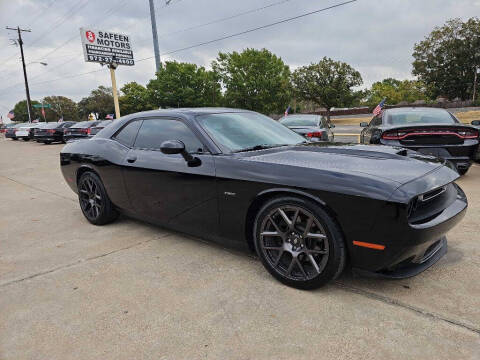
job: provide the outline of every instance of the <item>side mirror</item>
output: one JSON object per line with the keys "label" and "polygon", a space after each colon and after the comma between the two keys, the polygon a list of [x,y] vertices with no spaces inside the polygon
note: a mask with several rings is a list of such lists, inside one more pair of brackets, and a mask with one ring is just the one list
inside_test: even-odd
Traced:
{"label": "side mirror", "polygon": [[471,123],[471,125],[478,126],[480,126],[480,120],[473,120]]}
{"label": "side mirror", "polygon": [[185,146],[183,142],[179,140],[167,140],[162,143],[160,147],[162,153],[170,155],[173,154],[180,154],[187,151],[185,151]]}
{"label": "side mirror", "polygon": [[201,163],[199,158],[195,158],[185,150],[185,145],[182,141],[178,140],[167,140],[162,143],[160,147],[161,152],[168,155],[177,154],[181,154],[186,162],[188,163],[188,166],[197,166],[201,164]]}
{"label": "side mirror", "polygon": [[368,127],[368,123],[366,122],[361,122],[360,125],[360,127]]}

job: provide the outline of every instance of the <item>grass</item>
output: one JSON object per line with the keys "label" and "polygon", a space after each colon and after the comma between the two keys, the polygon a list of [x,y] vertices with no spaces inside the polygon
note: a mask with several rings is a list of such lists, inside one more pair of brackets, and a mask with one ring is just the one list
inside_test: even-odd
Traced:
{"label": "grass", "polygon": [[[373,116],[369,115],[368,116],[355,118],[342,118],[338,119],[332,118],[332,122],[337,125],[358,125],[362,122],[370,122]],[[455,114],[458,119],[462,122],[468,124],[473,120],[480,120],[480,111],[467,111],[465,112],[460,112]]]}

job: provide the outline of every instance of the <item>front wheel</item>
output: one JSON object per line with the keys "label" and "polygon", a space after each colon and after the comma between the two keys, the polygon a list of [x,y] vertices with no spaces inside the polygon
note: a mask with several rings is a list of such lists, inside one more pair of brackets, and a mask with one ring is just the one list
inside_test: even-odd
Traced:
{"label": "front wheel", "polygon": [[86,171],[80,178],[78,182],[78,190],[79,202],[83,213],[89,222],[95,225],[103,225],[112,222],[118,217],[119,213],[114,207],[108,196],[101,180],[94,172]]}
{"label": "front wheel", "polygon": [[346,257],[343,236],[337,224],[327,212],[313,201],[292,197],[278,197],[265,204],[256,217],[254,229],[254,240],[257,253],[266,269],[277,279],[287,285],[301,289],[312,289],[320,287],[339,276],[344,269]]}

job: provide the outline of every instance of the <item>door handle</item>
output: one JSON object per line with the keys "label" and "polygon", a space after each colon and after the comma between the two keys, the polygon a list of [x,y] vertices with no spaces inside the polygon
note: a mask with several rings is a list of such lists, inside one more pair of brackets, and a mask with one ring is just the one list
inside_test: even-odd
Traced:
{"label": "door handle", "polygon": [[135,156],[129,156],[131,157],[127,157],[127,162],[130,163],[134,163],[137,159],[137,157]]}

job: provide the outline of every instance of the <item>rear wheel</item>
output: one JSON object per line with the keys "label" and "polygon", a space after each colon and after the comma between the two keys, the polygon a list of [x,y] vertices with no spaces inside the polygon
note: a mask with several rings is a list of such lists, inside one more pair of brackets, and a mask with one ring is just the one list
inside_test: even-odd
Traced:
{"label": "rear wheel", "polygon": [[47,145],[52,143],[50,142],[52,141],[44,141],[44,144],[48,144]]}
{"label": "rear wheel", "polygon": [[12,140],[17,141],[19,139],[17,138],[12,138]]}
{"label": "rear wheel", "polygon": [[21,140],[25,141],[29,141],[31,139],[29,138],[24,138]]}
{"label": "rear wheel", "polygon": [[103,225],[112,222],[118,217],[119,213],[114,207],[108,196],[101,180],[95,173],[89,171],[82,174],[78,183],[78,193],[80,205],[83,213],[89,222],[96,225]]}
{"label": "rear wheel", "polygon": [[265,204],[256,217],[254,233],[254,238],[256,250],[264,266],[276,279],[289,286],[302,289],[313,289],[324,285],[338,276],[343,271],[346,256],[342,234],[337,224],[322,208],[312,201],[293,197],[278,197]]}

